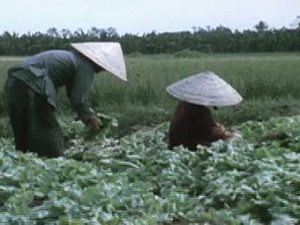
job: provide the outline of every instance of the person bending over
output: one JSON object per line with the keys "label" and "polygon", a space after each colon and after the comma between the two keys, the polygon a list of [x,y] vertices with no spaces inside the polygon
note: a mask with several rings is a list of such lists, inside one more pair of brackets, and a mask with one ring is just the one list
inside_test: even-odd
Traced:
{"label": "person bending over", "polygon": [[21,64],[13,67],[8,70],[8,77],[5,84],[5,91],[8,113],[11,125],[13,130],[16,149],[25,152],[29,151],[38,153],[39,156],[56,157],[62,155],[63,145],[62,133],[58,122],[56,118],[55,113],[57,107],[56,98],[59,87],[66,87],[67,96],[70,100],[72,107],[79,117],[86,125],[95,130],[100,129],[101,122],[86,105],[86,101],[87,94],[93,83],[94,78],[94,74],[104,70],[108,71],[120,78],[126,81],[126,70],[122,50],[118,43],[85,42],[87,43],[73,43],[70,50],[50,50],[39,53],[28,58]]}

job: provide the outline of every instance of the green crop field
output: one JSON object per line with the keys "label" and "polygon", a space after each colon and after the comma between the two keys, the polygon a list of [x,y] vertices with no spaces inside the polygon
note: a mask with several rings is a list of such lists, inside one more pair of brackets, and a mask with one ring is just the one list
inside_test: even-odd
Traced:
{"label": "green crop field", "polygon": [[[126,60],[128,75],[128,83],[119,80],[106,73],[97,74],[94,89],[91,91],[89,101],[95,110],[114,116],[121,122],[117,135],[123,135],[127,133],[129,128],[135,128],[141,126],[156,124],[168,120],[177,102],[165,92],[166,86],[177,80],[203,71],[210,70],[218,74],[238,90],[245,100],[239,106],[223,108],[214,113],[216,117],[226,125],[231,125],[250,120],[262,120],[273,116],[284,115],[293,115],[299,113],[300,97],[299,85],[300,81],[300,54],[281,54],[230,54],[206,55],[179,57],[165,55],[149,56],[128,56]],[[18,62],[19,57],[3,57],[0,61],[0,86],[5,81],[7,67]],[[60,99],[61,105],[58,110],[65,113],[69,111],[69,104],[63,93]],[[0,105],[0,112],[4,110],[4,103],[1,98]]]}
{"label": "green crop field", "polygon": [[[0,127],[0,224],[57,224],[61,225],[120,224],[162,224],[166,225],[203,224],[255,225],[262,224],[300,224],[300,218],[300,143],[300,54],[278,53],[274,54],[229,54],[186,56],[176,57],[171,55],[137,56],[127,56],[128,83],[121,81],[106,73],[97,74],[95,83],[88,100],[95,111],[108,115],[106,129],[94,135],[90,134],[80,121],[75,121],[63,90],[60,95],[58,115],[68,144],[64,157],[56,159],[47,159],[38,157],[34,154],[24,154],[13,150],[11,133],[4,108],[3,87],[5,81],[7,68],[19,62],[21,58],[6,57],[0,58]],[[176,101],[165,92],[166,86],[177,80],[207,70],[214,71],[239,91],[245,100],[239,105],[219,109],[213,112],[217,120],[241,134],[242,138],[236,141],[217,141],[210,147],[200,147],[195,153],[179,147],[172,151],[167,149],[166,139],[170,117],[176,105]]]}

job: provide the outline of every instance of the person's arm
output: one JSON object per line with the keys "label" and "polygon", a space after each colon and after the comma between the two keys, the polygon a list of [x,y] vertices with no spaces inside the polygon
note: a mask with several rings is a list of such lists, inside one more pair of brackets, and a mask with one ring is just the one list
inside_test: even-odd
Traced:
{"label": "person's arm", "polygon": [[225,127],[220,124],[215,122],[210,111],[207,107],[195,107],[196,111],[195,109],[192,114],[191,112],[189,116],[191,118],[190,127],[193,132],[190,136],[194,136],[198,143],[200,143],[204,145],[208,145],[212,142],[221,139],[226,139],[231,137],[231,133],[226,130]]}
{"label": "person's arm", "polygon": [[99,129],[101,125],[101,122],[94,114],[89,108],[86,103],[86,98],[89,91],[93,83],[94,77],[94,71],[92,66],[86,62],[82,62],[77,66],[74,78],[71,83],[66,85],[67,94],[70,100],[72,106],[74,110],[78,116],[86,125],[91,127],[95,129]]}

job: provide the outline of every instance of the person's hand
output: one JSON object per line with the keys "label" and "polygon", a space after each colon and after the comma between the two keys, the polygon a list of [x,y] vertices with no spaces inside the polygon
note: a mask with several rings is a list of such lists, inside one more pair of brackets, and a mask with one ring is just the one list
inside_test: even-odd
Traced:
{"label": "person's hand", "polygon": [[218,123],[215,123],[215,127],[213,127],[213,133],[215,136],[219,136],[220,138],[225,139],[232,138],[234,134],[225,128],[222,124]]}
{"label": "person's hand", "polygon": [[92,129],[96,130],[100,129],[100,128],[102,125],[102,123],[100,119],[93,115],[90,119],[89,125]]}
{"label": "person's hand", "polygon": [[242,135],[236,132],[233,132],[231,138],[232,140],[237,141],[242,139]]}
{"label": "person's hand", "polygon": [[222,124],[218,123],[216,123],[216,127],[223,132],[227,131],[226,130],[226,129]]}
{"label": "person's hand", "polygon": [[89,115],[83,122],[90,128],[94,130],[98,130],[100,129],[102,125],[102,121],[96,116],[94,115]]}

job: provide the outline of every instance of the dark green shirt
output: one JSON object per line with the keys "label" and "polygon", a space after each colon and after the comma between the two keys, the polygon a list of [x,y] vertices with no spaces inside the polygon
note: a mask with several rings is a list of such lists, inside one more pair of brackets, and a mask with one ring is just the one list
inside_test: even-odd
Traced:
{"label": "dark green shirt", "polygon": [[9,73],[13,76],[24,81],[27,84],[36,92],[46,96],[48,101],[52,106],[56,107],[56,101],[58,88],[64,86],[66,87],[67,94],[73,107],[81,119],[87,114],[91,113],[85,104],[85,100],[88,92],[93,83],[95,70],[89,61],[78,53],[73,51],[57,50],[50,50],[35,55],[28,58],[19,66],[12,69],[12,72],[20,69],[25,70],[30,73]]}

